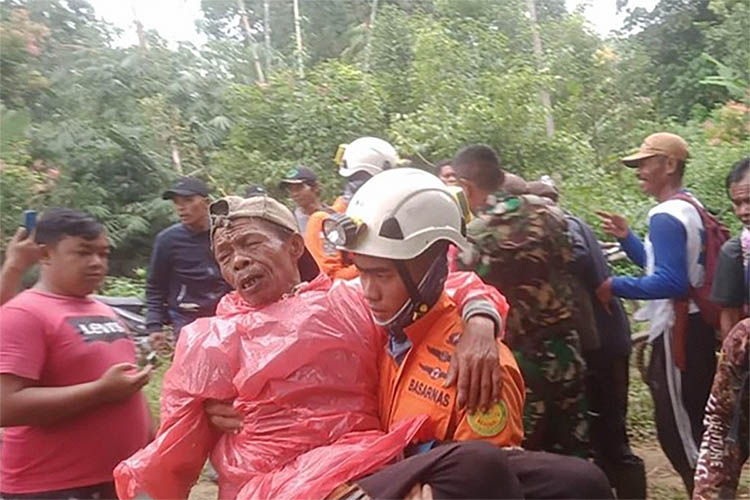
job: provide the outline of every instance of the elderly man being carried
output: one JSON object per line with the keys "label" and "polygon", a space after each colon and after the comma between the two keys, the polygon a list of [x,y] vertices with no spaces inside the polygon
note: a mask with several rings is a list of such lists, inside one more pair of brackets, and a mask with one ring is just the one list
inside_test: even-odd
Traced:
{"label": "elderly man being carried", "polygon": [[[224,277],[236,289],[221,300],[215,317],[202,318],[182,329],[172,366],[165,376],[162,396],[161,427],[154,442],[118,466],[115,473],[119,498],[186,498],[208,455],[219,474],[219,498],[326,498],[340,485],[373,473],[398,457],[408,443],[424,429],[426,416],[411,417],[383,431],[378,408],[378,359],[387,337],[375,324],[358,283],[332,282],[317,267],[305,247],[292,212],[266,195],[247,199],[228,197],[211,204],[211,244]],[[475,361],[458,366],[458,379],[472,378],[471,404],[478,399],[487,404],[500,399],[499,383],[482,384],[480,380],[500,381],[496,339],[501,320],[485,296],[505,315],[508,306],[500,294],[483,284],[473,274],[458,273],[447,279],[455,303],[465,305],[463,314],[474,313],[456,351],[483,354],[467,356]],[[220,433],[204,409],[206,402],[231,400],[243,423],[234,433]]]}

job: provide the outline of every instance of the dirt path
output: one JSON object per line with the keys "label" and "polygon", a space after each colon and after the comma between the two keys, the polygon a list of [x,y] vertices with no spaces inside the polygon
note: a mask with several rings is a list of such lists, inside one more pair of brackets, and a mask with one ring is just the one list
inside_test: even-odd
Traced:
{"label": "dirt path", "polygon": [[[633,447],[635,453],[643,459],[646,465],[648,492],[649,499],[657,499],[674,500],[687,498],[681,478],[674,470],[666,457],[659,447],[657,443],[651,444],[640,443]],[[743,469],[737,499],[750,499],[750,464],[746,464]]]}
{"label": "dirt path", "polygon": [[215,484],[207,480],[202,480],[197,484],[195,485],[191,491],[189,499],[192,500],[215,500],[217,497],[218,490]]}
{"label": "dirt path", "polygon": [[[679,500],[687,498],[681,479],[672,468],[669,462],[657,444],[648,444],[642,443],[634,446],[634,450],[644,461],[646,465],[648,488],[648,500]],[[189,500],[215,500],[217,493],[216,485],[209,481],[203,480],[193,488]],[[743,470],[741,484],[738,494],[738,499],[750,499],[750,465],[746,464]]]}
{"label": "dirt path", "polygon": [[[687,497],[681,478],[673,469],[667,458],[657,444],[650,445],[634,446],[634,452],[644,460],[647,477],[647,485],[649,498],[674,498],[663,493],[672,492],[675,498]],[[654,493],[662,493],[655,497]]]}

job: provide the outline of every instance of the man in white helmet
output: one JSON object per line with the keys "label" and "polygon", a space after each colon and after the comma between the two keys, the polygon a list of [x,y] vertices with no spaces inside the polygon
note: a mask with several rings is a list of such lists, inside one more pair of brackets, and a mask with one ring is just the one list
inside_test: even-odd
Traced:
{"label": "man in white helmet", "polygon": [[[511,350],[498,339],[500,373],[502,378],[501,391],[487,408],[471,413],[460,408],[456,401],[456,392],[442,383],[447,377],[448,364],[463,330],[456,305],[443,288],[448,275],[447,250],[451,243],[463,248],[468,245],[465,236],[468,207],[462,215],[461,204],[450,189],[434,176],[418,169],[404,168],[380,174],[369,181],[353,197],[344,216],[332,217],[325,225],[326,236],[340,249],[351,252],[353,261],[359,272],[363,292],[375,322],[387,329],[388,337],[380,362],[380,414],[384,430],[392,429],[406,419],[419,415],[428,416],[428,428],[407,451],[408,459],[358,481],[356,486],[373,498],[403,498],[408,485],[400,477],[417,477],[430,486],[436,498],[464,498],[466,494],[479,498],[496,498],[518,493],[507,489],[515,484],[504,476],[485,477],[468,492],[460,474],[476,478],[475,462],[471,459],[455,466],[453,475],[435,475],[436,463],[457,444],[477,446],[479,440],[496,445],[518,481],[523,498],[612,498],[605,475],[593,464],[578,458],[519,450],[523,435],[524,382]],[[487,449],[482,457],[486,459],[492,454]]]}
{"label": "man in white helmet", "polygon": [[[350,201],[357,191],[372,177],[382,172],[392,170],[401,164],[396,149],[387,141],[373,137],[362,137],[340,146],[334,159],[339,168],[339,174],[347,179],[343,195],[336,200],[331,207],[334,212],[341,213],[345,212]],[[492,381],[501,378],[496,366],[489,367],[486,359],[480,360],[476,353],[475,345],[463,343],[452,364],[469,367],[462,371],[452,366],[446,381],[448,387],[456,383],[459,388],[459,406],[466,406],[472,411],[490,401]],[[317,263],[321,271],[333,279],[352,279],[358,276],[357,270],[348,257],[327,240],[323,231],[323,222],[333,216],[330,212],[320,211],[310,216],[304,238],[306,247]],[[498,314],[488,301],[476,300],[465,316],[475,315],[477,323],[482,314],[494,318]],[[482,391],[468,390],[468,386],[476,378],[481,380]],[[473,389],[478,384],[471,384]]]}
{"label": "man in white helmet", "polygon": [[[338,198],[332,207],[335,212],[344,212],[351,198],[364,183],[373,176],[383,171],[397,167],[399,159],[397,152],[393,146],[384,140],[373,137],[362,137],[346,145],[341,146],[336,156],[336,160],[339,166],[339,174],[347,180],[344,190],[344,195]],[[315,259],[321,270],[332,278],[351,279],[357,276],[356,268],[345,259],[344,255],[325,239],[322,230],[323,221],[328,218],[330,212],[320,211],[310,215],[304,237],[306,246]]]}

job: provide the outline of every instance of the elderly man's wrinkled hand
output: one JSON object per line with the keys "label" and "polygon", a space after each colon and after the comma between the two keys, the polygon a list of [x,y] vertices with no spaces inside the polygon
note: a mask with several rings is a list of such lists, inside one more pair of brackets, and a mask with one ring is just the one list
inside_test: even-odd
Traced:
{"label": "elderly man's wrinkled hand", "polygon": [[615,237],[619,239],[624,239],[627,237],[629,230],[627,219],[620,215],[611,213],[604,211],[595,211],[596,214],[602,222],[602,230],[607,234]]}
{"label": "elderly man's wrinkled hand", "polygon": [[233,406],[231,401],[222,401],[213,399],[209,399],[204,402],[204,408],[212,425],[222,432],[229,433],[239,433],[242,427],[242,419],[240,414]]}
{"label": "elderly man's wrinkled hand", "polygon": [[487,409],[491,403],[499,401],[502,390],[502,378],[500,368],[498,346],[495,336],[495,321],[485,316],[477,315],[468,319],[463,333],[451,359],[450,366],[445,384],[446,387],[457,384],[457,401],[460,409],[466,407],[471,414],[479,408]]}

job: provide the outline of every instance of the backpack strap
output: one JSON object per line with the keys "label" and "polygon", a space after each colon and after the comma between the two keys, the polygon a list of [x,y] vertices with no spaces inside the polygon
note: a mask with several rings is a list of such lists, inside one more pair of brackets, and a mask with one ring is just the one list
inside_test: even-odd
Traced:
{"label": "backpack strap", "polygon": [[689,193],[685,191],[679,191],[669,198],[671,200],[680,200],[685,201],[689,203],[699,210],[704,209],[701,203],[696,199]]}
{"label": "backpack strap", "polygon": [[705,229],[708,229],[707,221],[711,222],[711,225],[715,225],[719,226],[725,239],[729,238],[730,234],[728,230],[720,220],[706,209],[695,197],[688,193],[683,191],[680,191],[672,196],[669,200],[679,200],[687,202],[696,209],[703,224]]}
{"label": "backpack strap", "polygon": [[[689,302],[688,297],[693,299],[695,288],[689,283],[688,296],[672,300],[675,316],[675,320],[673,328],[673,341],[672,350],[674,363],[678,369],[684,372],[687,368],[686,354],[687,344],[689,309]],[[704,217],[705,210],[694,198],[687,193],[681,191],[672,196],[669,200],[681,200],[687,202],[696,209],[696,210],[705,229],[706,224]]]}

